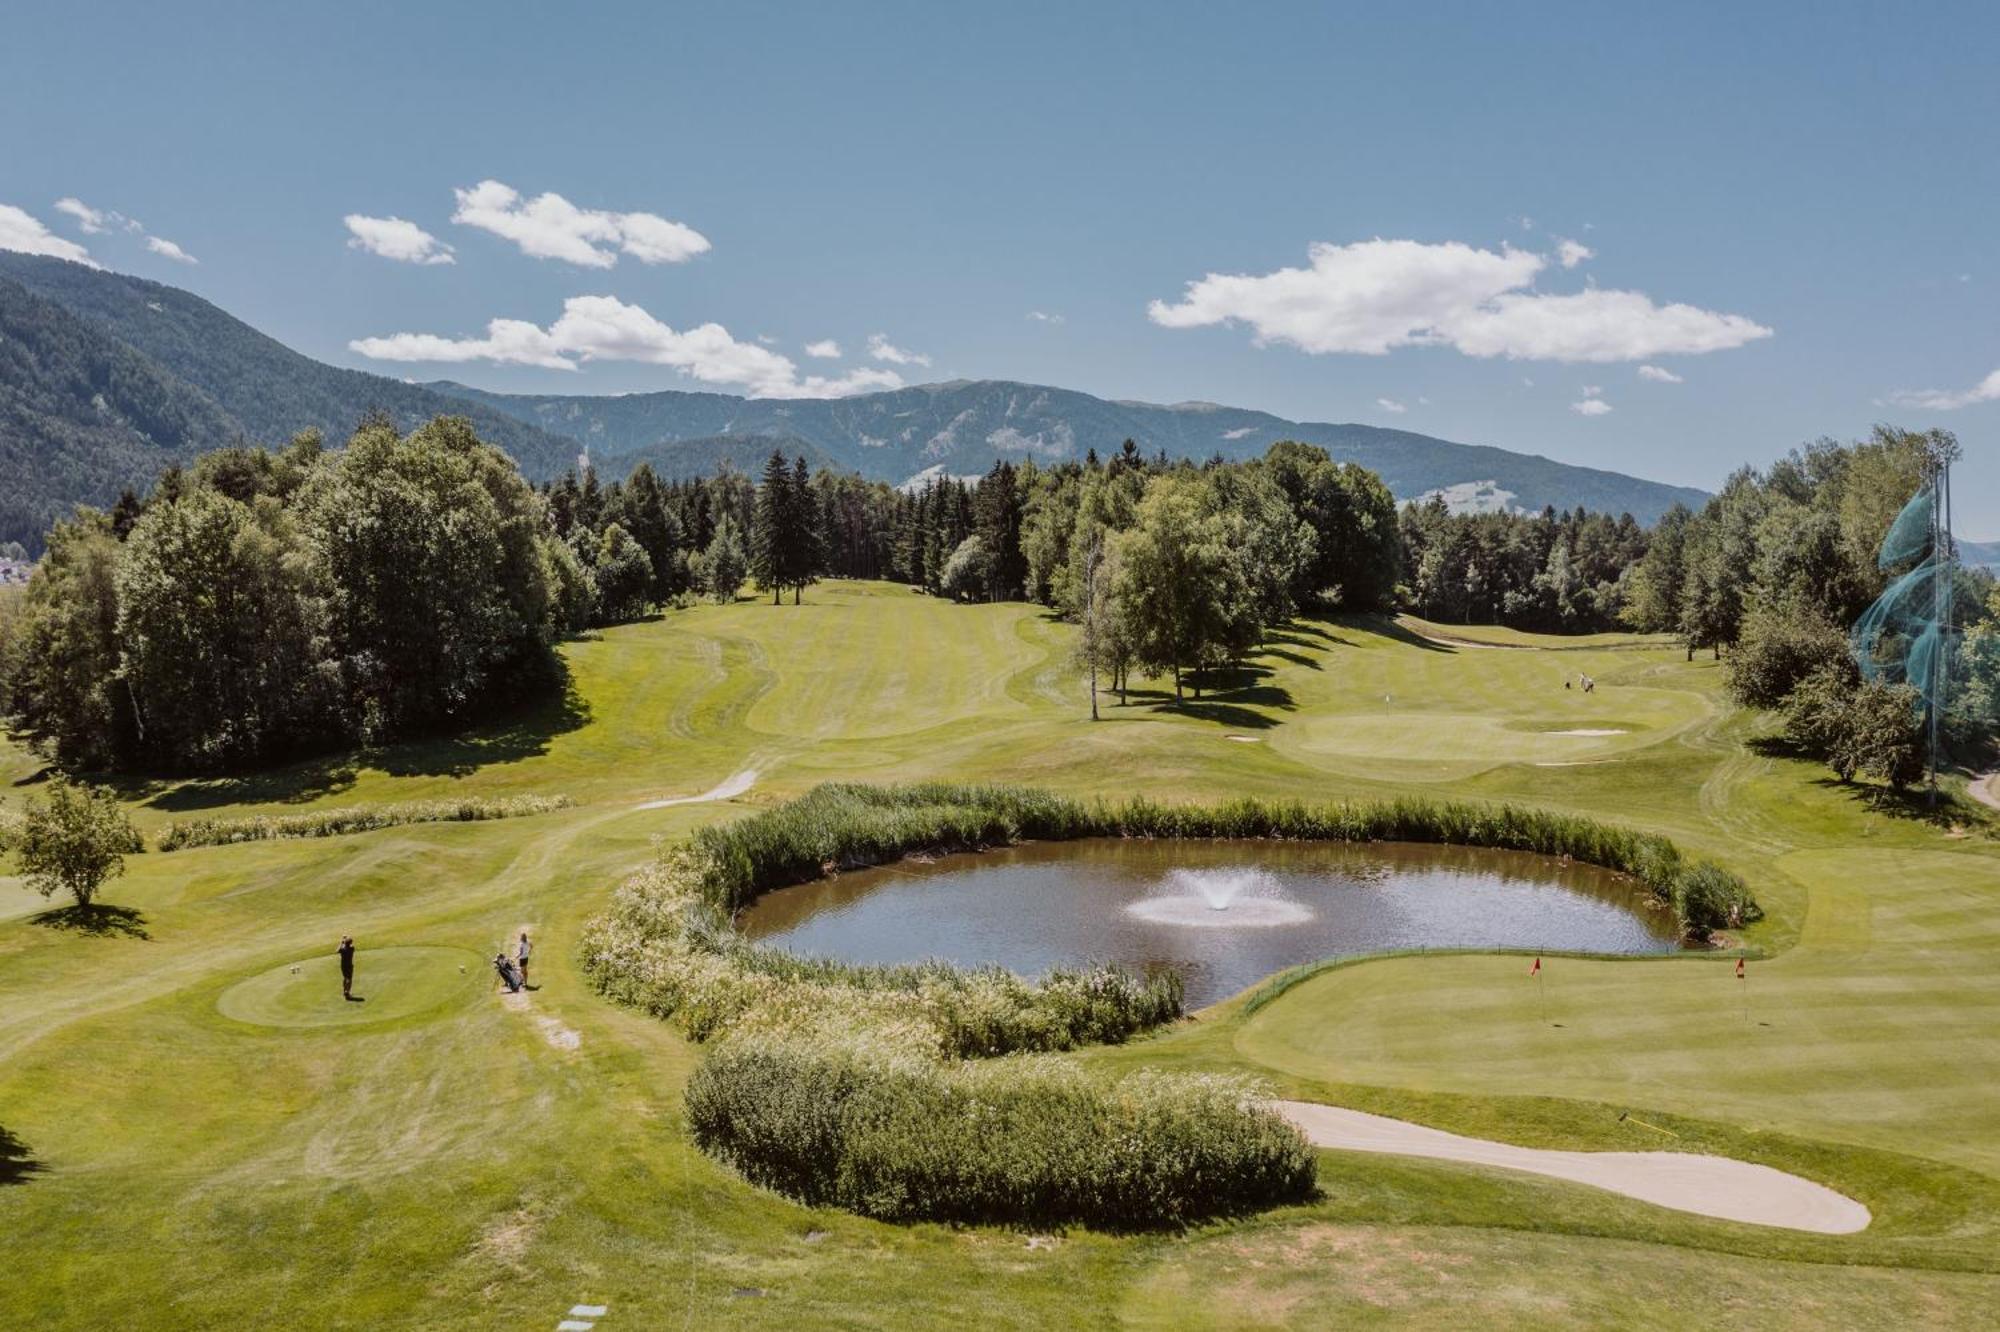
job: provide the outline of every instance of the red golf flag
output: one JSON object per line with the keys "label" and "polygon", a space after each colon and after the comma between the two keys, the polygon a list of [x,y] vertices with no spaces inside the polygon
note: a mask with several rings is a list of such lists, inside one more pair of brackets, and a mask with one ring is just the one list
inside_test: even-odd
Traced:
{"label": "red golf flag", "polygon": [[1532,965],[1529,973],[1531,977],[1539,974],[1542,964],[1541,958],[1537,956]]}
{"label": "red golf flag", "polygon": [[1736,964],[1736,977],[1739,979],[1745,979],[1745,959],[1739,958]]}

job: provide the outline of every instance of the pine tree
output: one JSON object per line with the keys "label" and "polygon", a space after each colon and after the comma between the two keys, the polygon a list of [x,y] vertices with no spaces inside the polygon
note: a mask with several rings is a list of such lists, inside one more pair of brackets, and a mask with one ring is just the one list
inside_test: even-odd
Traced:
{"label": "pine tree", "polygon": [[779,604],[783,588],[789,583],[796,558],[793,554],[795,520],[791,473],[781,452],[775,449],[766,464],[756,499],[751,538],[750,573],[761,588],[771,591],[774,605]]}
{"label": "pine tree", "polygon": [[822,517],[810,484],[808,465],[803,455],[798,455],[790,475],[789,498],[791,513],[786,551],[787,579],[794,592],[794,605],[800,604],[804,586],[817,582],[826,560],[826,544],[822,535]]}

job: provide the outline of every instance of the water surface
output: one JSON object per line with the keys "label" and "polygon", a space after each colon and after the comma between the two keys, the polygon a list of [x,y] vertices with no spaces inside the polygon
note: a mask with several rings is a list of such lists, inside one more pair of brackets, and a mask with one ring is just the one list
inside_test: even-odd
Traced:
{"label": "water surface", "polygon": [[1522,948],[1624,954],[1668,952],[1678,946],[1674,922],[1639,886],[1606,870],[1518,852],[1399,843],[1356,844],[1090,840],[1034,844],[925,862],[906,861],[769,893],[739,915],[748,936],[798,952],[874,964],[939,958],[963,965],[998,964],[1029,977],[1057,965],[1109,960],[1137,968],[1168,965],[1182,973],[1190,1009],[1227,997],[1284,968],[1319,959],[1406,948]]}

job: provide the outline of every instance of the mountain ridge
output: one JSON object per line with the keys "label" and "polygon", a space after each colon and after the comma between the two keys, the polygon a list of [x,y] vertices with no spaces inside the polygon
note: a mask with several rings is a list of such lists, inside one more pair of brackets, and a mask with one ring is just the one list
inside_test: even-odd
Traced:
{"label": "mountain ridge", "polygon": [[865,476],[896,483],[938,466],[952,474],[983,473],[999,458],[1033,458],[1044,463],[1080,459],[1090,448],[1106,454],[1133,437],[1148,454],[1164,449],[1170,456],[1244,458],[1259,455],[1280,438],[1323,445],[1334,457],[1376,470],[1401,500],[1454,489],[1503,497],[1521,509],[1586,507],[1652,522],[1675,502],[1698,508],[1708,493],[1486,445],[1464,444],[1402,430],[1351,423],[1301,422],[1263,411],[1209,403],[1169,405],[1099,398],[1081,391],[1002,380],[958,379],[839,399],[752,399],[706,391],[673,389],[618,395],[499,394],[447,379],[426,386],[442,394],[478,402],[589,445],[595,457],[608,462],[642,447],[658,451],[682,439],[713,439],[733,435],[788,435],[802,439]]}

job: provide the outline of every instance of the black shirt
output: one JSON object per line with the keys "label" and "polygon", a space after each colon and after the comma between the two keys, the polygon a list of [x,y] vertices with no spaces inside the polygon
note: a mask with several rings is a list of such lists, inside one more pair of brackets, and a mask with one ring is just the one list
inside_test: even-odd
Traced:
{"label": "black shirt", "polygon": [[353,968],[354,945],[350,942],[344,942],[337,951],[339,956],[340,966],[343,972],[351,972]]}

